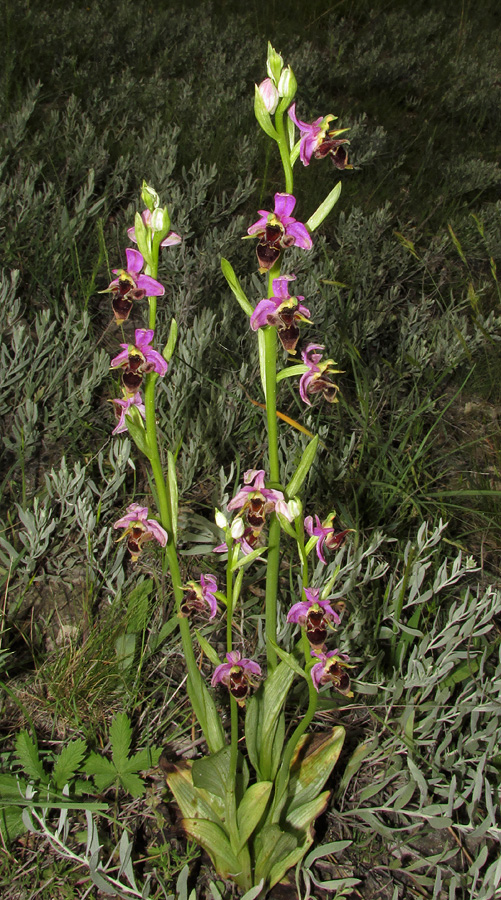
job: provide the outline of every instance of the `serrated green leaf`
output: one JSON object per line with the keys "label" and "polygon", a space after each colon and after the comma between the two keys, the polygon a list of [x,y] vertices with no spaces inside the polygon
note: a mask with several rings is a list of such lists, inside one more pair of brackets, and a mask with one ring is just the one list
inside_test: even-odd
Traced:
{"label": "serrated green leaf", "polygon": [[35,780],[44,782],[48,781],[48,777],[39,758],[38,747],[25,729],[18,733],[16,740],[16,755],[26,774],[31,778]]}
{"label": "serrated green leaf", "polygon": [[121,772],[120,775],[120,782],[124,789],[134,798],[138,798],[144,795],[145,791],[145,784],[141,777],[136,774]]}
{"label": "serrated green leaf", "polygon": [[85,773],[90,776],[98,775],[103,776],[111,775],[114,779],[117,773],[116,768],[112,762],[105,757],[94,752],[91,752],[85,764],[83,769]]}
{"label": "serrated green leaf", "polygon": [[110,729],[110,738],[112,750],[112,755],[113,763],[119,773],[128,761],[132,737],[132,730],[128,716],[124,713],[118,713],[113,720]]}
{"label": "serrated green leaf", "polygon": [[61,790],[65,784],[69,782],[73,779],[83,760],[87,753],[87,747],[86,742],[82,739],[77,739],[64,746],[61,752],[55,761],[52,773],[52,780],[57,788]]}

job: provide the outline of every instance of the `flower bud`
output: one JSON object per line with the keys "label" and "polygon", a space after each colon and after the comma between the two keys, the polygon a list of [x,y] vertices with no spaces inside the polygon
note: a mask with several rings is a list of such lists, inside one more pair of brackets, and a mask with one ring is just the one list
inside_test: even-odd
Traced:
{"label": "flower bud", "polygon": [[269,76],[276,85],[278,83],[283,67],[283,57],[275,51],[270,42],[268,42],[267,67],[267,71]]}
{"label": "flower bud", "polygon": [[264,79],[258,87],[259,92],[265,104],[267,112],[273,114],[276,110],[279,100],[279,94],[274,82],[269,78]]}
{"label": "flower bud", "polygon": [[143,181],[142,189],[141,194],[143,201],[149,210],[152,212],[159,207],[160,201],[158,193],[145,181]]}
{"label": "flower bud", "polygon": [[244,533],[245,527],[243,520],[239,515],[233,521],[231,525],[231,535],[233,539],[237,540],[242,537]]}
{"label": "flower bud", "polygon": [[295,497],[288,502],[288,507],[292,520],[299,518],[302,516],[303,509],[302,504],[298,497]]}
{"label": "flower bud", "polygon": [[228,522],[226,516],[220,510],[216,508],[215,511],[215,519],[216,525],[220,528],[224,530],[228,527]]}
{"label": "flower bud", "polygon": [[290,66],[287,66],[282,72],[278,84],[278,92],[281,98],[285,99],[287,103],[290,103],[293,99],[296,93],[297,87],[297,82],[293,72]]}

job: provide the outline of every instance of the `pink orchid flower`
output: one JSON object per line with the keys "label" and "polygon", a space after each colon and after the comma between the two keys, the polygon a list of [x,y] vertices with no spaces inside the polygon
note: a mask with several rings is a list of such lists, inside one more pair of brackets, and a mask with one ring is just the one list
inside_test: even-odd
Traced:
{"label": "pink orchid flower", "polygon": [[189,616],[192,612],[199,613],[204,612],[206,603],[209,607],[210,613],[209,619],[215,618],[217,612],[217,600],[215,594],[218,588],[216,578],[211,574],[203,575],[200,576],[200,583],[189,581],[183,590],[187,593],[180,606],[180,611],[183,616]]}
{"label": "pink orchid flower", "polygon": [[124,386],[128,393],[135,393],[141,385],[144,374],[155,372],[163,377],[166,373],[169,366],[161,354],[150,346],[154,336],[154,331],[150,329],[135,329],[135,344],[121,344],[122,350],[111,362],[111,368],[120,368],[124,369],[122,378]]}
{"label": "pink orchid flower", "polygon": [[133,396],[122,399],[114,399],[110,401],[114,404],[115,410],[115,415],[117,420],[117,424],[112,433],[114,435],[124,433],[128,430],[125,417],[132,406],[136,406],[143,419],[146,417],[144,404],[140,393],[136,392]]}
{"label": "pink orchid flower", "polygon": [[320,117],[310,124],[296,118],[296,106],[294,102],[288,111],[288,115],[301,132],[300,147],[300,158],[304,166],[308,166],[312,156],[317,159],[330,155],[335,166],[340,170],[353,167],[347,165],[348,155],[343,145],[350,143],[347,139],[335,139],[336,135],[343,133],[346,129],[328,132],[329,125],[336,118],[331,115]]}
{"label": "pink orchid flower", "polygon": [[325,349],[323,345],[309,344],[301,354],[303,361],[308,367],[308,371],[303,374],[300,379],[299,389],[301,398],[307,405],[311,405],[308,394],[322,393],[325,399],[331,403],[337,402],[338,386],[330,380],[330,374],[339,374],[343,371],[334,368],[335,363],[331,358],[322,362],[322,354],[314,351]]}
{"label": "pink orchid flower", "polygon": [[286,275],[272,280],[274,294],[272,297],[263,299],[258,303],[250,318],[250,327],[255,331],[267,325],[276,326],[278,335],[284,349],[291,354],[296,354],[296,346],[299,339],[299,332],[298,323],[310,320],[310,311],[300,301],[304,300],[303,296],[292,297],[288,291],[288,283],[296,279],[296,275]]}
{"label": "pink orchid flower", "polygon": [[212,686],[222,683],[227,686],[230,692],[240,706],[243,706],[253,683],[253,676],[261,676],[261,667],[255,662],[247,658],[241,658],[240,651],[231,651],[226,654],[227,662],[217,666],[213,674],[211,682]]}
{"label": "pink orchid flower", "polygon": [[307,599],[294,604],[288,612],[287,621],[293,623],[297,623],[306,630],[307,639],[313,647],[323,647],[327,636],[327,628],[332,623],[338,625],[341,620],[337,612],[333,609],[328,600],[319,600],[320,589],[316,588],[303,588]]}
{"label": "pink orchid flower", "polygon": [[326,560],[324,553],[324,546],[331,550],[337,550],[342,544],[346,536],[352,529],[348,529],[337,533],[332,524],[336,513],[332,513],[322,524],[317,514],[315,517],[315,525],[311,516],[306,517],[304,523],[306,530],[309,535],[318,537],[316,548],[317,554],[320,561],[325,564]]}
{"label": "pink orchid flower", "polygon": [[311,650],[311,655],[317,657],[320,661],[314,665],[311,670],[311,676],[315,688],[318,692],[321,686],[330,682],[335,688],[339,692],[349,697],[353,696],[351,689],[349,674],[342,670],[351,666],[347,665],[350,656],[341,652],[337,649],[326,653],[318,649]]}
{"label": "pink orchid flower", "polygon": [[282,492],[277,490],[265,488],[264,470],[249,470],[244,473],[244,482],[245,486],[240,489],[235,496],[228,504],[228,510],[241,509],[240,515],[245,514],[246,520],[251,528],[258,531],[263,527],[266,514],[275,511],[285,516],[291,522],[292,517]]}
{"label": "pink orchid flower", "polygon": [[258,210],[261,218],[248,229],[248,234],[259,238],[257,253],[261,273],[268,271],[278,259],[282,250],[295,245],[308,251],[312,246],[312,239],[305,225],[298,221],[291,215],[296,203],[296,198],[292,195],[285,193],[275,193],[275,212],[271,213],[265,210]]}
{"label": "pink orchid flower", "polygon": [[132,562],[136,562],[142,550],[143,544],[154,539],[164,548],[167,543],[168,537],[167,533],[157,521],[153,519],[148,519],[148,508],[142,507],[136,503],[132,503],[127,509],[126,514],[114,523],[113,528],[116,529],[122,528],[126,529],[120,540],[127,539],[127,546],[131,556]]}
{"label": "pink orchid flower", "polygon": [[141,273],[144,263],[144,258],[139,251],[130,248],[126,250],[127,269],[113,269],[113,274],[119,276],[108,285],[107,292],[113,293],[112,304],[117,325],[127,320],[130,314],[134,300],[140,300],[148,296],[162,296],[165,292],[164,287],[157,281],[150,276]]}

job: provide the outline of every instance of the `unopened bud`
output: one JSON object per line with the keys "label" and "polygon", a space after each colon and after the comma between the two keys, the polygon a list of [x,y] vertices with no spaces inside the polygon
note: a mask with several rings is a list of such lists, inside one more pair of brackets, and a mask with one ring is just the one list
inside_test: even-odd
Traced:
{"label": "unopened bud", "polygon": [[233,521],[231,525],[231,535],[233,539],[237,540],[243,536],[245,528],[244,523],[241,517],[236,517]]}
{"label": "unopened bud", "polygon": [[142,189],[141,194],[143,200],[148,209],[152,212],[159,207],[160,203],[160,199],[158,193],[145,181],[143,181]]}
{"label": "unopened bud", "polygon": [[215,519],[216,525],[220,528],[224,530],[228,527],[228,522],[226,516],[220,510],[216,508],[215,511]]}
{"label": "unopened bud", "polygon": [[278,92],[281,98],[285,99],[287,103],[290,103],[293,99],[296,93],[297,87],[297,82],[293,72],[289,65],[287,68],[283,70],[278,83]]}
{"label": "unopened bud", "polygon": [[301,517],[303,509],[301,501],[297,497],[292,499],[288,503],[288,507],[292,520],[294,520]]}
{"label": "unopened bud", "polygon": [[277,85],[283,68],[283,57],[275,51],[270,42],[268,42],[267,67],[268,76],[273,80]]}
{"label": "unopened bud", "polygon": [[264,104],[268,113],[273,114],[276,110],[279,100],[279,94],[277,89],[271,78],[267,78],[262,81],[258,87],[259,92],[264,102]]}

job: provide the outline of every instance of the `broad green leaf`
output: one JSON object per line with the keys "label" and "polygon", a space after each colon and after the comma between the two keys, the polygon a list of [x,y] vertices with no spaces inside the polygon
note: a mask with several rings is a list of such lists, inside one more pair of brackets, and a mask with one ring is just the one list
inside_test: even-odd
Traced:
{"label": "broad green leaf", "polygon": [[297,535],[295,529],[289,521],[284,515],[277,511],[277,516],[281,526],[282,530],[286,532],[293,540],[297,541]]}
{"label": "broad green leaf", "polygon": [[257,728],[255,736],[249,733],[251,717],[255,718],[255,710],[253,710],[250,717],[246,717],[245,729],[247,746],[252,746],[260,781],[273,780],[281,755],[281,746],[278,746],[281,730],[276,734],[284,702],[293,680],[294,676],[292,669],[282,662],[266,680],[253,696],[255,702],[258,706]]}
{"label": "broad green leaf", "polygon": [[270,643],[273,648],[282,661],[298,675],[304,679],[308,680],[307,674],[297,661],[293,655],[284,650],[274,641],[270,639]]}
{"label": "broad green leaf", "polygon": [[194,684],[191,676],[188,676],[187,683],[187,690],[193,709],[203,731],[211,752],[215,753],[223,748],[226,744],[222,723],[213,699],[208,690],[202,677],[199,673],[196,677],[196,683]]}
{"label": "broad green leaf", "polygon": [[235,877],[240,871],[240,865],[222,828],[210,820],[199,818],[183,818],[182,824],[186,832],[196,840],[206,851],[212,859],[218,873],[223,877],[230,877],[238,883],[239,878]]}
{"label": "broad green leaf", "polygon": [[272,782],[261,781],[249,787],[245,793],[239,805],[237,812],[237,823],[239,835],[239,846],[242,847],[246,844],[265,811],[273,786]]}
{"label": "broad green leaf", "polygon": [[153,654],[159,647],[179,625],[179,619],[177,615],[173,615],[162,627],[158,635],[150,637],[148,648]]}
{"label": "broad green leaf", "polygon": [[208,791],[224,800],[228,787],[227,780],[229,771],[231,752],[230,747],[226,747],[218,752],[210,756],[195,760],[192,767],[192,778],[194,786]]}
{"label": "broad green leaf", "polygon": [[259,760],[258,747],[259,719],[260,705],[254,693],[249,699],[246,704],[245,725],[245,739],[248,756],[251,764],[259,775]]}
{"label": "broad green leaf", "polygon": [[340,180],[312,215],[305,224],[310,233],[317,229],[333,208],[340,196],[342,185]]}
{"label": "broad green leaf", "polygon": [[127,612],[127,631],[129,634],[141,632],[145,629],[149,618],[149,599],[154,589],[154,584],[152,578],[147,578],[142,581],[133,588],[128,597]]}
{"label": "broad green leaf", "polygon": [[26,730],[21,730],[17,736],[16,741],[16,755],[26,774],[31,778],[37,781],[47,781],[48,777],[39,758],[38,747]]}
{"label": "broad green leaf", "polygon": [[115,650],[119,666],[122,671],[126,671],[132,666],[134,659],[137,635],[131,632],[130,634],[123,634],[118,636],[115,642]]}
{"label": "broad green leaf", "polygon": [[271,888],[281,880],[287,871],[297,865],[301,860],[313,842],[313,835],[308,834],[304,842],[284,856],[278,862],[274,864],[269,874],[269,887]]}
{"label": "broad green leaf", "polygon": [[87,753],[87,747],[86,742],[82,739],[77,739],[64,746],[61,752],[55,762],[52,773],[52,779],[56,787],[60,790],[74,777],[83,760]]}
{"label": "broad green leaf", "polygon": [[294,809],[286,808],[285,813],[285,820],[290,827],[299,831],[306,832],[311,826],[315,820],[326,808],[328,800],[330,795],[330,791],[324,791],[315,798],[296,807]]}
{"label": "broad green leaf", "polygon": [[298,744],[291,767],[291,774],[288,791],[291,801],[288,805],[288,810],[291,811],[314,799],[322,789],[339,757],[345,739],[345,729],[341,726],[336,726],[326,735],[307,735]]}
{"label": "broad green leaf", "polygon": [[254,308],[247,298],[233,269],[228,260],[221,258],[221,266],[223,274],[230,288],[244,312],[250,317],[254,311]]}
{"label": "broad green leaf", "polygon": [[303,483],[306,478],[315,458],[319,439],[317,434],[307,445],[303,453],[296,471],[285,490],[286,495],[289,499],[295,496],[299,491]]}
{"label": "broad green leaf", "polygon": [[288,856],[297,846],[297,840],[293,835],[283,832],[278,825],[269,825],[260,832],[259,851],[256,860],[254,875],[255,881],[262,878],[267,881],[271,869]]}
{"label": "broad green leaf", "polygon": [[110,737],[112,752],[112,760],[119,773],[123,767],[124,768],[128,761],[132,737],[132,730],[128,716],[124,713],[117,713],[113,720],[110,729]]}
{"label": "broad green leaf", "polygon": [[[192,782],[191,767],[186,765],[182,767],[178,766],[166,776],[166,780],[184,817],[189,818],[201,818],[210,820],[223,829],[223,825],[218,813],[210,801],[211,795],[195,787]],[[221,809],[221,804],[216,808]]]}

